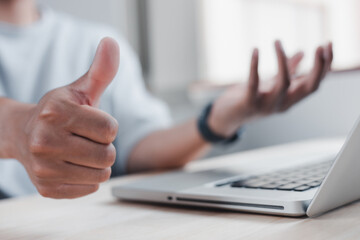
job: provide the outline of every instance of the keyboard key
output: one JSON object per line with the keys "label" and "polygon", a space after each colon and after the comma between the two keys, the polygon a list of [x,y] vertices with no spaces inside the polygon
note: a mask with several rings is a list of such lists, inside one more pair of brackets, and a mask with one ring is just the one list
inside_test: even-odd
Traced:
{"label": "keyboard key", "polygon": [[293,190],[298,191],[305,191],[311,189],[311,186],[306,185],[302,185],[302,186],[297,187]]}
{"label": "keyboard key", "polygon": [[249,188],[258,188],[264,185],[269,184],[269,182],[267,181],[261,181],[257,182],[249,183],[244,184],[244,187]]}
{"label": "keyboard key", "polygon": [[257,187],[258,184],[262,185],[268,183],[268,182],[258,178],[250,178],[252,179],[247,179],[234,182],[230,185],[233,187],[241,187],[252,186]]}
{"label": "keyboard key", "polygon": [[320,181],[315,181],[313,182],[305,184],[311,187],[316,187],[320,186],[322,182]]}
{"label": "keyboard key", "polygon": [[298,187],[302,185],[303,184],[295,183],[288,183],[290,184],[283,185],[277,188],[277,189],[282,190],[293,190]]}
{"label": "keyboard key", "polygon": [[318,181],[322,182],[322,181],[324,178],[324,176],[311,176],[305,179],[309,180],[309,182],[313,182]]}
{"label": "keyboard key", "polygon": [[276,189],[277,187],[282,186],[276,183],[269,183],[271,184],[267,184],[259,187],[262,189]]}
{"label": "keyboard key", "polygon": [[281,185],[290,184],[288,183],[293,182],[285,179],[283,179],[275,182],[273,183],[275,183],[279,185],[279,186]]}

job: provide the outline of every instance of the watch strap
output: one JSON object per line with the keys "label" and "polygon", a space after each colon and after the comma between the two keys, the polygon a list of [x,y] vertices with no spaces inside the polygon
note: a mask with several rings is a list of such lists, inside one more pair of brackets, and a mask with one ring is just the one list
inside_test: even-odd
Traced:
{"label": "watch strap", "polygon": [[204,140],[211,143],[216,144],[220,143],[225,144],[233,143],[239,139],[239,134],[237,133],[232,136],[233,137],[227,138],[226,138],[217,134],[218,133],[213,132],[208,123],[208,121],[213,105],[213,103],[209,103],[204,109],[198,120],[198,129]]}

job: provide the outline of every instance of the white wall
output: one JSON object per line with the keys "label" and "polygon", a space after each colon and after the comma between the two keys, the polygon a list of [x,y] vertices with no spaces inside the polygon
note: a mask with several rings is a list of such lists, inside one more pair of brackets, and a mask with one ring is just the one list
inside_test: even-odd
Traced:
{"label": "white wall", "polygon": [[150,78],[152,87],[155,92],[174,91],[182,90],[186,89],[189,84],[195,80],[198,80],[197,51],[197,43],[196,34],[197,28],[196,9],[197,1],[191,0],[152,0],[148,2],[149,10],[149,28],[150,36],[149,51],[150,57],[149,61],[150,67]]}
{"label": "white wall", "polygon": [[137,51],[139,49],[137,35],[137,29],[133,26],[136,25],[136,17],[135,15],[136,1],[130,0],[61,0],[38,0],[38,2],[49,6],[59,11],[65,12],[77,17],[110,25],[116,29],[124,35],[130,42]]}

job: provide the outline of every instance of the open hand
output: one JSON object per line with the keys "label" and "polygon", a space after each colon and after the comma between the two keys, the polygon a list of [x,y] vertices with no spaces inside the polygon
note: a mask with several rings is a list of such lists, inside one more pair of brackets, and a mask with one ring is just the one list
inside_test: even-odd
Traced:
{"label": "open hand", "polygon": [[299,53],[290,59],[287,58],[280,41],[276,41],[275,46],[278,64],[278,73],[271,81],[265,84],[260,84],[258,71],[259,51],[255,48],[252,57],[249,80],[247,85],[238,85],[231,87],[218,99],[214,103],[209,120],[209,124],[214,132],[225,137],[230,137],[242,126],[246,123],[254,119],[276,113],[285,111],[304,98],[318,89],[321,81],[330,69],[333,57],[332,44],[330,43],[326,46],[317,48],[315,55],[315,61],[311,72],[305,75],[296,76],[296,70],[298,65],[301,61],[303,54]]}

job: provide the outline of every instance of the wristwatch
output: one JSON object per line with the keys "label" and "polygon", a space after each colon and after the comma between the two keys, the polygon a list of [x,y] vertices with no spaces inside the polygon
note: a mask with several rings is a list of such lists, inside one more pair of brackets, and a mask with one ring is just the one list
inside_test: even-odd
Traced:
{"label": "wristwatch", "polygon": [[235,134],[231,137],[230,138],[226,138],[217,134],[213,132],[208,123],[208,119],[212,109],[213,105],[213,103],[209,103],[204,109],[198,120],[198,128],[200,133],[204,140],[213,144],[228,144],[236,142],[240,137],[240,135],[243,131],[243,127]]}

